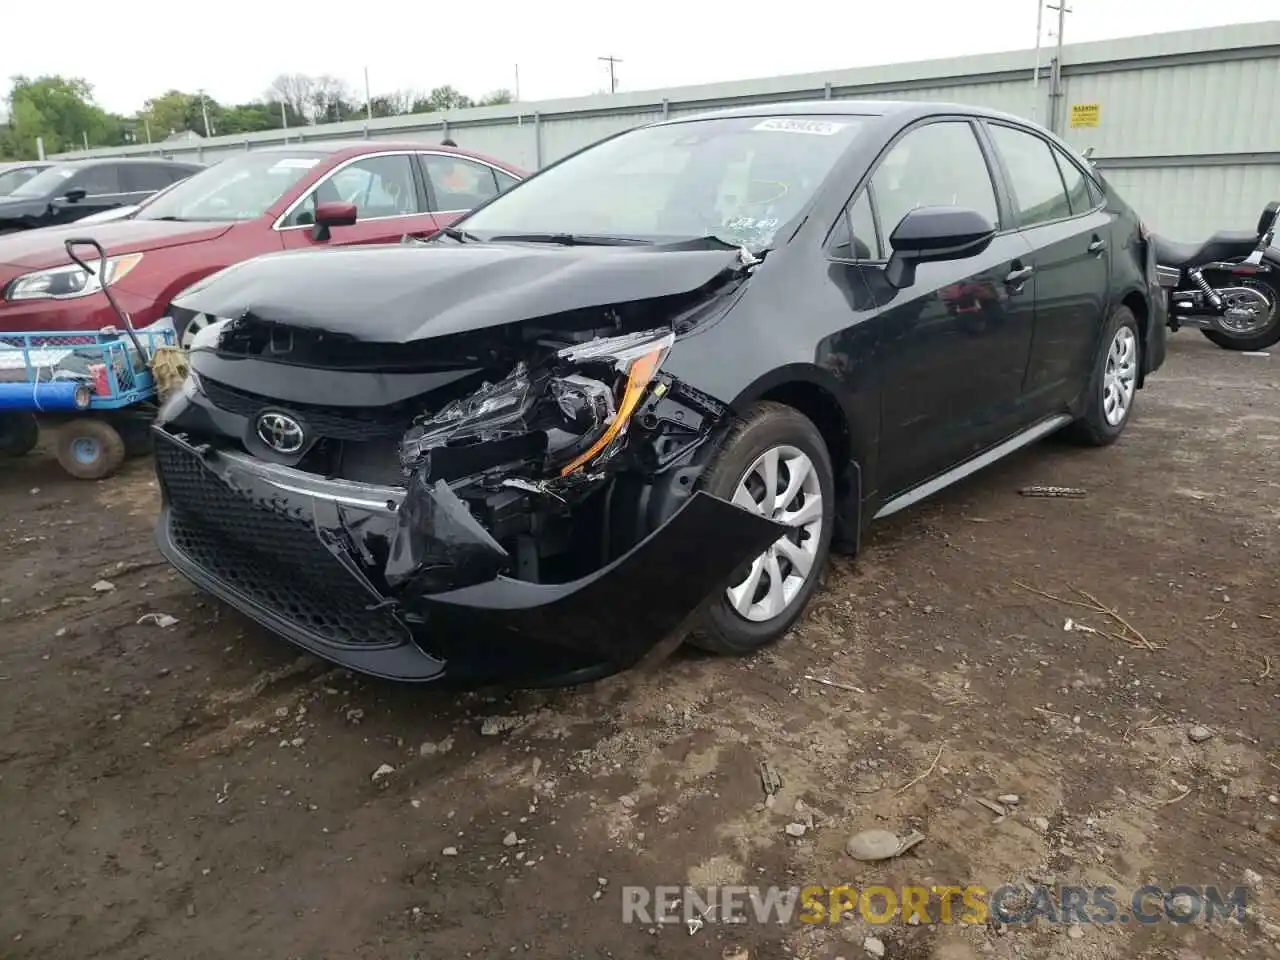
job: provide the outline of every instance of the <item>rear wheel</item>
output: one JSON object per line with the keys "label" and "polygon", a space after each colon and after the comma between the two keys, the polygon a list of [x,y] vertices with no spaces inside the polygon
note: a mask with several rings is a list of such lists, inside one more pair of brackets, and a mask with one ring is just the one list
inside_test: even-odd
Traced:
{"label": "rear wheel", "polygon": [[790,406],[765,401],[752,406],[731,429],[705,476],[703,490],[786,524],[788,532],[756,558],[745,564],[736,583],[713,603],[703,627],[690,638],[690,643],[709,652],[740,655],[753,652],[777,640],[797,621],[818,585],[829,553],[835,514],[834,478],[829,453],[821,434],[811,421]]}
{"label": "rear wheel", "polygon": [[1067,429],[1073,439],[1090,446],[1107,446],[1119,437],[1131,416],[1136,396],[1141,359],[1140,331],[1135,316],[1126,306],[1115,309],[1109,317],[1104,336],[1104,347],[1097,361],[1092,375],[1084,414]]}
{"label": "rear wheel", "polygon": [[25,455],[35,448],[39,439],[39,429],[37,421],[33,414],[22,412],[0,414],[0,456],[16,457]]}
{"label": "rear wheel", "polygon": [[1223,294],[1227,307],[1233,313],[1218,321],[1224,329],[1202,329],[1202,333],[1211,341],[1222,348],[1239,351],[1256,351],[1265,349],[1280,341],[1280,298],[1274,283],[1253,278],[1243,279],[1232,278],[1229,285],[1233,288],[1242,288],[1251,294]]}

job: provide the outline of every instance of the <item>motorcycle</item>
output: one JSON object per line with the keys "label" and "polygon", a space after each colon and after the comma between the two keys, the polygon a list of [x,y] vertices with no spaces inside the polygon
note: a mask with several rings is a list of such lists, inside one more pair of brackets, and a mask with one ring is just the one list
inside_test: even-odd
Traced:
{"label": "motorcycle", "polygon": [[1219,231],[1201,243],[1179,243],[1153,234],[1150,239],[1155,248],[1159,285],[1168,292],[1169,328],[1175,331],[1184,326],[1196,327],[1220,348],[1242,351],[1261,351],[1280,341],[1280,254],[1270,249],[1280,222],[1280,202],[1271,202],[1264,209],[1255,231]]}
{"label": "motorcycle", "polygon": [[[1270,249],[1280,222],[1280,202],[1273,201],[1264,208],[1255,231],[1219,231],[1200,244],[1175,242],[1151,233],[1150,237],[1156,256],[1158,281],[1168,298],[1168,326],[1175,332],[1183,326],[1195,327],[1221,348],[1242,351],[1260,351],[1280,342],[1280,254]],[[1092,145],[1082,155],[1097,171]]]}

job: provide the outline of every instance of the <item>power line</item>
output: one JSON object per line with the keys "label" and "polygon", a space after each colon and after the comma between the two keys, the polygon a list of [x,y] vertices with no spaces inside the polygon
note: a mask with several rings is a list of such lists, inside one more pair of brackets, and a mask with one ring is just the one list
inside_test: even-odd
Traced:
{"label": "power line", "polygon": [[609,63],[610,85],[610,93],[616,93],[617,87],[617,83],[615,69],[616,64],[622,63],[622,60],[613,56],[601,56],[598,60]]}

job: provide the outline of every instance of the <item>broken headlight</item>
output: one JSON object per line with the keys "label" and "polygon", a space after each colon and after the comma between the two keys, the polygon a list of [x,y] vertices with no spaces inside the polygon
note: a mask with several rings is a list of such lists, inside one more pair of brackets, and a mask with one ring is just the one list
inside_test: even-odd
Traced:
{"label": "broken headlight", "polygon": [[411,469],[430,459],[430,474],[454,478],[518,462],[537,462],[544,474],[565,477],[612,453],[626,432],[630,418],[673,343],[675,335],[668,329],[600,339],[562,349],[532,368],[521,362],[508,376],[449,404],[414,427],[404,439],[401,452],[403,465]]}

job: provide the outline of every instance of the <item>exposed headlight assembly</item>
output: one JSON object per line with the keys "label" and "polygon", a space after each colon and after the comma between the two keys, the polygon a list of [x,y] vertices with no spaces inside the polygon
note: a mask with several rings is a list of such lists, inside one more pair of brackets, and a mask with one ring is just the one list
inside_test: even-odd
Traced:
{"label": "exposed headlight assembly", "polygon": [[143,253],[132,253],[109,258],[106,263],[105,277],[98,276],[98,262],[89,263],[93,272],[87,272],[83,267],[74,263],[29,273],[16,278],[6,288],[4,296],[7,301],[51,299],[62,300],[79,298],[101,291],[105,285],[117,283],[134,270],[143,258]]}
{"label": "exposed headlight assembly", "polygon": [[[411,469],[432,454],[479,466],[538,457],[548,476],[567,477],[609,458],[617,449],[632,416],[674,342],[673,331],[664,329],[601,339],[559,350],[549,361],[532,370],[522,363],[507,377],[447,405],[407,433],[402,446],[402,463]],[[491,456],[473,456],[477,444],[493,444]]]}

